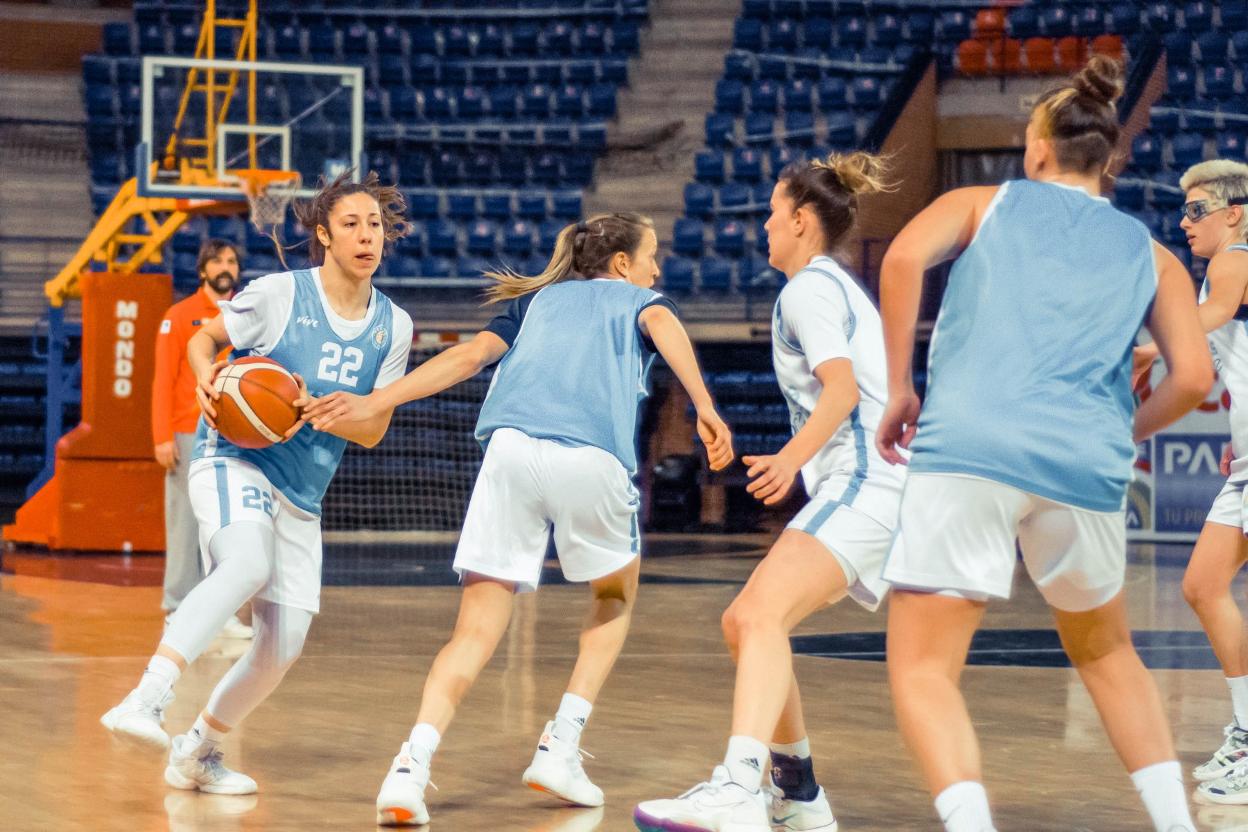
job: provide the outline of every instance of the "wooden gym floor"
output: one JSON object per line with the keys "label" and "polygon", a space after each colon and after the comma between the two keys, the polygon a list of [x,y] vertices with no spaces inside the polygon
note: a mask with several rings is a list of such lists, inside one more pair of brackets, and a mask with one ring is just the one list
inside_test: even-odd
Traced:
{"label": "wooden gym floor", "polygon": [[[392,756],[411,726],[425,672],[450,630],[458,602],[445,547],[355,547],[327,551],[328,584],[305,654],[278,690],[226,742],[227,762],[260,782],[259,796],[226,798],[179,792],[162,783],[163,760],[118,747],[97,720],[131,688],[160,635],[160,558],[4,556],[0,588],[0,830],[174,830],[372,830],[374,797]],[[707,776],[724,751],[733,675],[719,636],[719,616],[747,576],[770,538],[662,537],[651,541],[633,632],[584,736],[588,773],[607,793],[605,811],[566,808],[518,782],[543,724],[552,715],[573,662],[585,591],[557,581],[519,599],[511,630],[445,738],[435,762],[429,799],[434,831],[578,832],[632,830],[631,809],[638,800],[675,795]],[[1074,672],[1058,665],[1048,614],[1034,589],[1019,581],[1013,603],[992,605],[964,685],[983,745],[988,786],[1001,830],[1143,830],[1149,824]],[[802,682],[817,774],[830,793],[844,832],[938,828],[934,814],[894,729],[879,636],[885,620],[847,601],[813,617],[799,630],[797,672]],[[1204,760],[1219,743],[1230,711],[1226,687],[1179,589],[1187,547],[1135,546],[1128,581],[1133,625],[1162,689],[1185,769]],[[167,725],[185,732],[216,681],[247,642],[220,641],[181,678]],[[1248,809],[1196,807],[1201,829],[1248,830]]]}

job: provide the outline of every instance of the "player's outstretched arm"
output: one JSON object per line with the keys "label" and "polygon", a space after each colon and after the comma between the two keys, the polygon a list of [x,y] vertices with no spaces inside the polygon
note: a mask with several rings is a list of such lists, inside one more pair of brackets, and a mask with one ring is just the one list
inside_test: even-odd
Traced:
{"label": "player's outstretched arm", "polygon": [[232,344],[221,315],[208,320],[188,341],[186,350],[187,360],[197,381],[196,392],[197,400],[209,425],[215,429],[215,409],[212,403],[220,397],[213,385],[216,375],[229,362],[215,360],[221,351]]}
{"label": "player's outstretched arm", "polygon": [[357,432],[351,425],[366,425],[369,436],[385,419],[381,432],[383,436],[394,408],[404,403],[433,395],[474,376],[487,366],[499,360],[509,347],[504,340],[491,332],[481,332],[469,341],[450,348],[420,365],[401,379],[364,397],[339,391],[316,400],[304,413],[313,428],[357,441],[339,431]]}
{"label": "player's outstretched arm", "polygon": [[1198,313],[1190,277],[1177,258],[1160,244],[1153,243],[1159,278],[1156,296],[1147,326],[1167,366],[1167,373],[1153,393],[1142,403],[1135,416],[1135,441],[1139,442],[1177,420],[1202,401],[1212,387],[1214,380],[1212,360]]}
{"label": "player's outstretched arm", "polygon": [[649,337],[690,396],[697,415],[697,429],[707,451],[709,464],[712,470],[721,470],[731,463],[734,457],[730,431],[716,410],[711,395],[705,384],[689,337],[676,315],[667,307],[656,304],[643,309],[638,318],[638,324]]}
{"label": "player's outstretched arm", "polygon": [[973,239],[980,220],[999,188],[993,187],[972,187],[954,190],[940,197],[911,220],[898,234],[886,253],[881,267],[880,304],[888,369],[889,399],[876,436],[877,447],[883,458],[893,464],[905,463],[898,448],[907,448],[916,433],[920,402],[913,386],[912,365],[916,328],[925,270],[956,257]]}
{"label": "player's outstretched arm", "polygon": [[823,387],[811,413],[804,424],[776,454],[741,457],[742,461],[748,468],[747,475],[751,480],[746,490],[766,505],[778,503],[786,497],[803,465],[810,461],[829,440],[859,402],[860,395],[852,364],[848,358],[834,358],[820,363],[813,372]]}

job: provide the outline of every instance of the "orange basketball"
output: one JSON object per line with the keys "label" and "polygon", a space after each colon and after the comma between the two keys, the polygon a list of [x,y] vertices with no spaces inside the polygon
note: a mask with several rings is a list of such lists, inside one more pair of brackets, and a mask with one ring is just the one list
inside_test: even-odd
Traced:
{"label": "orange basketball", "polygon": [[230,441],[241,448],[260,449],[280,441],[299,418],[299,411],[293,404],[299,394],[298,384],[292,374],[275,361],[265,357],[249,356],[234,361],[219,372],[213,384],[221,396],[215,403],[217,430]]}

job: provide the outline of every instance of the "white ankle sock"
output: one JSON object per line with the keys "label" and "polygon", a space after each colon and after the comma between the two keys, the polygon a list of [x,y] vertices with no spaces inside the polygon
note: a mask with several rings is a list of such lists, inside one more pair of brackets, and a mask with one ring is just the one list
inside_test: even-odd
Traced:
{"label": "white ankle sock", "polygon": [[436,751],[440,742],[441,736],[435,727],[428,723],[417,723],[409,735],[409,753],[413,759],[429,768],[432,757]]}
{"label": "white ankle sock", "polygon": [[221,731],[210,726],[201,714],[196,720],[191,730],[188,735],[196,745],[205,741],[209,742],[220,743],[225,737],[227,732]]}
{"label": "white ankle sock", "polygon": [[935,808],[942,821],[947,832],[995,832],[987,797],[986,791],[981,783],[974,781],[962,781],[949,786],[934,798]]}
{"label": "white ankle sock", "polygon": [[752,791],[756,791],[761,787],[764,766],[767,765],[769,754],[767,746],[758,740],[747,736],[733,735],[730,739],[724,761],[732,781]]}
{"label": "white ankle sock", "polygon": [[593,708],[593,704],[578,695],[565,692],[561,700],[555,719],[554,734],[561,740],[575,744],[579,742],[580,735],[585,726]]}
{"label": "white ankle sock", "polygon": [[162,696],[177,682],[181,675],[181,671],[176,663],[170,659],[159,655],[154,655],[150,660],[141,678],[138,688],[142,695],[151,697]]}
{"label": "white ankle sock", "polygon": [[1155,828],[1161,832],[1174,832],[1178,830],[1194,832],[1196,828],[1191,817],[1181,767],[1179,761],[1168,761],[1148,766],[1131,773],[1131,778],[1153,822]]}
{"label": "white ankle sock", "polygon": [[1241,728],[1248,729],[1248,676],[1241,676],[1237,677],[1227,677],[1226,680],[1232,696],[1235,722]]}
{"label": "white ankle sock", "polygon": [[802,759],[811,757],[811,751],[808,737],[804,737],[800,740],[793,743],[770,743],[769,748],[772,753],[791,757],[802,758]]}

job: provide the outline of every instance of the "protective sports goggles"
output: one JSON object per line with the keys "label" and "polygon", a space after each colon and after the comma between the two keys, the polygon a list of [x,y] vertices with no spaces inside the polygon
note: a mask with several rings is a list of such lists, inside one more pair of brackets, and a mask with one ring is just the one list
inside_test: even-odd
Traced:
{"label": "protective sports goggles", "polygon": [[1211,214],[1235,205],[1248,205],[1248,198],[1236,198],[1228,200],[1224,204],[1211,207],[1212,200],[1205,199],[1186,202],[1181,209],[1182,215],[1192,222],[1198,222]]}

